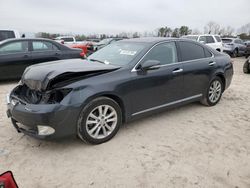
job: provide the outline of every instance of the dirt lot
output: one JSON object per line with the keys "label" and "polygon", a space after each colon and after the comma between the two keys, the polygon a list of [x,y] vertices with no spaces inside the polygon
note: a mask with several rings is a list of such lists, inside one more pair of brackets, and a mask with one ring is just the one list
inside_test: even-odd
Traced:
{"label": "dirt lot", "polygon": [[121,129],[115,138],[107,143],[97,146],[87,145],[76,139],[71,139],[60,142],[48,142],[36,140],[17,133],[5,115],[5,95],[16,83],[1,83],[0,90],[0,173],[8,170],[12,170],[18,183],[21,188],[56,187],[168,187],[215,187],[250,188],[250,75],[243,75],[242,69],[244,58],[234,59],[235,73],[231,87],[225,92],[220,103],[214,107],[205,107],[197,103],[192,104],[165,112],[157,115],[128,124]]}

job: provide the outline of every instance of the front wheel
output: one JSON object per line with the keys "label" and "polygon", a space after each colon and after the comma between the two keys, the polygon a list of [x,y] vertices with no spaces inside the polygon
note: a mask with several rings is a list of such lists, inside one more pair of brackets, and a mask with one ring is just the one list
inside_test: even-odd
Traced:
{"label": "front wheel", "polygon": [[109,98],[105,97],[102,97],[95,99],[88,104],[82,111],[79,117],[78,122],[78,136],[84,141],[93,144],[100,144],[105,142],[111,139],[118,131],[122,122],[122,113],[120,108],[118,104],[113,100]]}
{"label": "front wheel", "polygon": [[223,84],[220,78],[219,77],[215,77],[210,83],[206,93],[204,97],[201,102],[203,104],[207,106],[213,106],[217,104],[220,100],[222,95],[223,89]]}

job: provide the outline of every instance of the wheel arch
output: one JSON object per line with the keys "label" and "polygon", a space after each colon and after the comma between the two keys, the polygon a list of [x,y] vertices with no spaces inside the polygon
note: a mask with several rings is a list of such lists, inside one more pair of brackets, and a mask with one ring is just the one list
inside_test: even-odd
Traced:
{"label": "wheel arch", "polygon": [[220,73],[216,73],[215,76],[219,77],[222,81],[223,85],[223,93],[225,91],[226,81],[224,74],[219,72]]}
{"label": "wheel arch", "polygon": [[85,101],[84,105],[86,105],[91,101],[97,98],[101,97],[105,97],[109,98],[113,100],[120,106],[122,114],[122,122],[126,122],[127,118],[126,113],[125,104],[123,100],[117,95],[113,93],[100,93],[96,94],[90,97]]}

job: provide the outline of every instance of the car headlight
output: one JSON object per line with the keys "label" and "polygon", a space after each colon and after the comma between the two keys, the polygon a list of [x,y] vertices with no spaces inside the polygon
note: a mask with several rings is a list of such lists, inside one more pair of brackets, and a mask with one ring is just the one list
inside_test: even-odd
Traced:
{"label": "car headlight", "polygon": [[56,103],[60,103],[64,98],[65,97],[73,90],[71,89],[65,88],[67,89],[60,89],[52,91],[46,95],[46,99],[47,103],[52,103],[52,104]]}

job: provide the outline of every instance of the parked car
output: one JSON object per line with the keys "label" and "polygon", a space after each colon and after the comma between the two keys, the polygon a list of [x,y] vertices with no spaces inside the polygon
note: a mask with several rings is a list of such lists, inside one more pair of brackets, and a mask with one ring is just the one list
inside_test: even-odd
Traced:
{"label": "parked car", "polygon": [[78,48],[82,50],[81,56],[88,56],[94,52],[93,48],[93,44],[90,42],[86,41],[78,44],[67,45],[70,47],[73,48]]}
{"label": "parked car", "polygon": [[71,135],[77,135],[83,140],[93,144],[99,144],[110,140],[118,131],[122,123],[173,107],[196,101],[200,101],[207,106],[214,106],[219,102],[223,92],[229,87],[233,74],[233,66],[229,56],[197,42],[184,39],[162,38],[139,38],[119,41],[111,44],[92,54],[85,60],[66,60],[30,66],[26,69],[18,86],[14,88],[7,97],[8,109],[7,114],[11,119],[14,126],[18,131],[37,138],[48,139],[63,137]]}
{"label": "parked car", "polygon": [[246,45],[246,49],[245,54],[247,59],[250,55],[250,41],[245,41],[244,44]]}
{"label": "parked car", "polygon": [[94,51],[96,51],[114,42],[125,39],[123,38],[107,38],[105,39],[104,39],[94,45]]}
{"label": "parked car", "polygon": [[80,54],[82,50],[78,49],[72,49],[56,42],[52,40],[44,39],[9,39],[0,43],[0,80],[15,79],[20,78],[22,74],[26,67],[35,64],[44,62],[64,59],[75,58],[81,58]]}
{"label": "parked car", "polygon": [[18,31],[14,30],[0,30],[0,41],[6,40],[7,39],[16,38],[20,38],[20,35]]}
{"label": "parked car", "polygon": [[250,72],[250,57],[248,57],[248,58],[244,64],[243,67],[243,72],[247,74],[249,74]]}
{"label": "parked car", "polygon": [[219,35],[213,35],[208,34],[204,35],[189,35],[183,36],[183,38],[187,38],[195,41],[202,42],[200,43],[205,44],[216,50],[220,52],[223,52],[223,48],[222,41]]}
{"label": "parked car", "polygon": [[232,57],[236,57],[241,55],[245,55],[246,47],[246,46],[241,39],[235,38],[222,38],[223,46],[223,51],[227,53]]}

